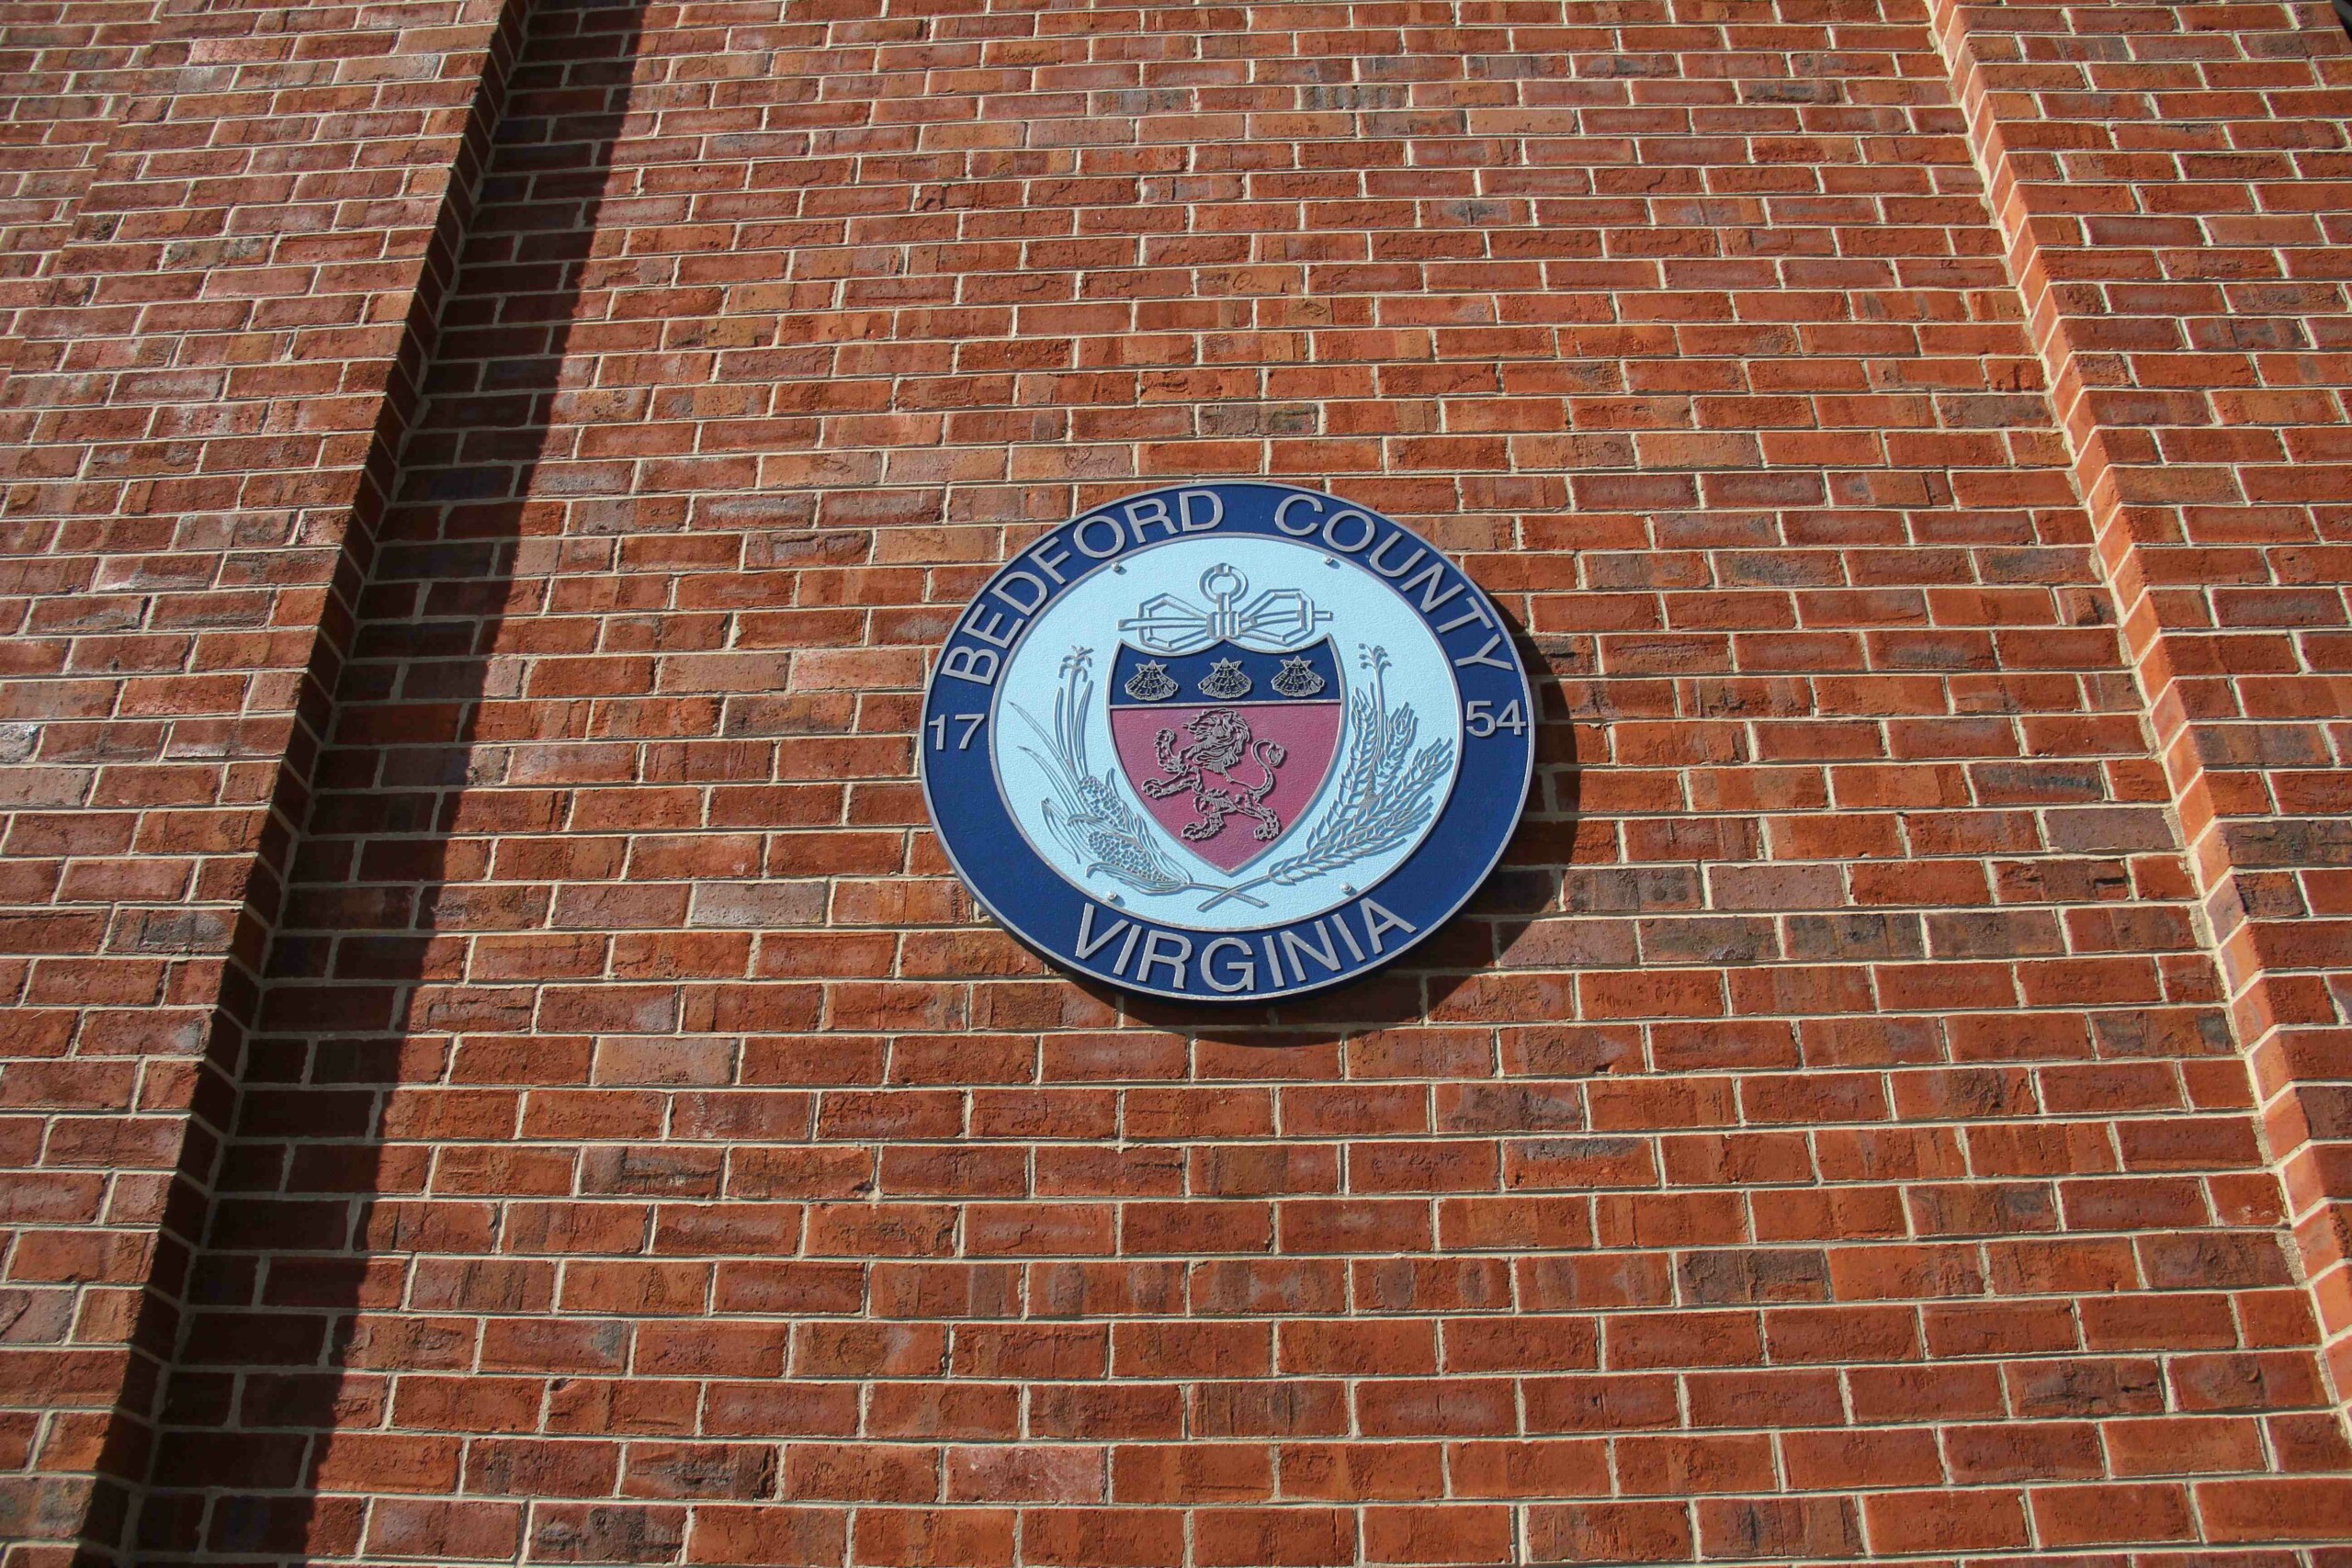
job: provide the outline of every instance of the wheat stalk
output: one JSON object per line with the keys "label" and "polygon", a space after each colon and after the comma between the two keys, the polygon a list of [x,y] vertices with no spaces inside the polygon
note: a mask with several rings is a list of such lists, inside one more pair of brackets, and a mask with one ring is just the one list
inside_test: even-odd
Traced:
{"label": "wheat stalk", "polygon": [[1260,877],[1223,891],[1201,906],[1202,911],[1262,886],[1295,886],[1396,847],[1420,827],[1430,814],[1430,792],[1452,769],[1452,742],[1438,740],[1412,752],[1419,722],[1409,704],[1391,711],[1385,705],[1384,677],[1390,661],[1383,648],[1365,649],[1363,661],[1372,673],[1369,690],[1351,698],[1350,755],[1340,782],[1336,803],[1302,852],[1281,861]]}
{"label": "wheat stalk", "polygon": [[[1141,893],[1157,897],[1197,890],[1239,897],[1239,890],[1221,890],[1185,876],[1170,863],[1148,823],[1125,801],[1111,773],[1093,775],[1087,754],[1086,716],[1093,692],[1090,649],[1074,648],[1059,666],[1064,683],[1057,695],[1051,733],[1020,704],[1009,704],[1046,746],[1044,752],[1024,744],[1021,750],[1043,769],[1057,797],[1042,803],[1048,828],[1073,858],[1086,863],[1086,875],[1104,874]],[[1246,903],[1263,908],[1261,900],[1244,897]]]}

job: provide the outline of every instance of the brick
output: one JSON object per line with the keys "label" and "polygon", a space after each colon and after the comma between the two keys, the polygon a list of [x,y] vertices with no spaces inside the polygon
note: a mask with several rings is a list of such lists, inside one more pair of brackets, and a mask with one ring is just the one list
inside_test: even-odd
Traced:
{"label": "brick", "polygon": [[1350,1513],[1330,1508],[1229,1509],[1207,1510],[1194,1517],[1193,1560],[1204,1564],[1263,1564],[1293,1568],[1348,1562],[1357,1555],[1357,1529]]}
{"label": "brick", "polygon": [[1650,1562],[1695,1561],[1693,1534],[1687,1504],[1634,1502],[1559,1505],[1530,1508],[1526,1539],[1532,1562]]}
{"label": "brick", "polygon": [[1870,1546],[1873,1551],[1968,1551],[2022,1545],[2027,1538],[2027,1524],[2019,1494],[2013,1491],[1971,1490],[1925,1494],[1878,1494],[1862,1498],[1862,1512]]}
{"label": "brick", "polygon": [[1023,1511],[1020,1517],[1022,1551],[1028,1560],[1062,1568],[1169,1568],[1185,1560],[1182,1516],[1172,1512],[1091,1508],[1048,1508]]}

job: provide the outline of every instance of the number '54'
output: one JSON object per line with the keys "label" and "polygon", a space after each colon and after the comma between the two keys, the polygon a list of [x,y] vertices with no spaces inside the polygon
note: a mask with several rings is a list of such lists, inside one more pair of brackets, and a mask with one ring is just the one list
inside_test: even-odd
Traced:
{"label": "number '54'", "polygon": [[1498,713],[1494,711],[1492,704],[1483,700],[1472,700],[1464,705],[1464,726],[1473,738],[1487,739],[1502,729],[1518,736],[1525,733],[1527,722],[1519,701],[1513,698]]}

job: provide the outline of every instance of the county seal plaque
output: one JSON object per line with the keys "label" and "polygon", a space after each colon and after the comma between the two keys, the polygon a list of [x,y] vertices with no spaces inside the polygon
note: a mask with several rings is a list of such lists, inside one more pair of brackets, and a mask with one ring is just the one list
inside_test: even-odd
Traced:
{"label": "county seal plaque", "polygon": [[1452,917],[1487,876],[1520,817],[1532,774],[1535,704],[1506,626],[1479,588],[1435,547],[1380,514],[1319,492],[1271,483],[1238,482],[1159,489],[1091,510],[1024,548],[972,599],[941,652],[926,692],[920,744],[924,796],[950,861],[977,898],[1005,927],[1062,967],[1123,989],[1197,1001],[1265,1002],[1341,984],[1397,957]]}

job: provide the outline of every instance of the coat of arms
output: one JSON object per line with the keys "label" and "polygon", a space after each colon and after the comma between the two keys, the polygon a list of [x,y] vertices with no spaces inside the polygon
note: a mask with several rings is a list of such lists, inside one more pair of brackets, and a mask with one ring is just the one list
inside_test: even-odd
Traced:
{"label": "coat of arms", "polygon": [[1250,580],[1230,565],[1219,563],[1199,580],[1205,607],[1171,593],[1154,596],[1124,622],[1109,693],[1112,732],[1122,769],[1156,821],[1189,851],[1221,872],[1232,873],[1266,852],[1293,828],[1329,776],[1340,735],[1343,693],[1333,641],[1317,629],[1332,618],[1295,589],[1272,589],[1249,599]]}
{"label": "coat of arms", "polygon": [[[1293,586],[1250,595],[1248,576],[1221,561],[1199,579],[1205,607],[1173,593],[1156,594],[1123,620],[1107,694],[1107,717],[1121,779],[1091,772],[1087,737],[1096,696],[1092,649],[1075,648],[1063,659],[1052,727],[1015,707],[1044,747],[1023,748],[1056,787],[1040,816],[1088,876],[1155,897],[1207,892],[1200,914],[1231,901],[1262,908],[1258,890],[1311,883],[1413,841],[1435,818],[1439,788],[1453,772],[1454,746],[1443,739],[1415,744],[1420,722],[1411,704],[1391,704],[1385,687],[1391,659],[1383,646],[1359,647],[1360,689],[1350,692],[1334,637],[1320,629],[1335,618]],[[1238,883],[1203,879],[1245,873],[1311,818],[1317,822],[1306,844]],[[1189,868],[1170,858],[1169,845],[1201,863]],[[1337,797],[1321,800],[1337,770]]]}

